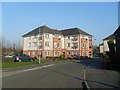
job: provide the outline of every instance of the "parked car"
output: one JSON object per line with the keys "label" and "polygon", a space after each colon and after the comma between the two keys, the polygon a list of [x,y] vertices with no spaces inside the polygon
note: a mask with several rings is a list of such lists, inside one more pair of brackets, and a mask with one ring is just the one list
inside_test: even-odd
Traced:
{"label": "parked car", "polygon": [[5,58],[13,58],[13,55],[6,55]]}
{"label": "parked car", "polygon": [[13,58],[14,60],[14,62],[33,62],[35,60],[33,58],[25,54],[14,54]]}

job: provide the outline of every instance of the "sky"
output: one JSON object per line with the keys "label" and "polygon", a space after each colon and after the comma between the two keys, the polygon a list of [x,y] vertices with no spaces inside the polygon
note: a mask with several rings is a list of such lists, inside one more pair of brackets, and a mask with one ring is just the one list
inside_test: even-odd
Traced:
{"label": "sky", "polygon": [[93,35],[93,41],[94,45],[100,45],[98,44],[102,43],[102,39],[103,39],[111,34],[117,29],[118,25],[118,3],[116,2],[3,2],[2,5],[2,36],[6,38],[7,40],[12,41],[17,41],[18,39],[22,39],[22,35],[23,35],[31,31],[39,26],[46,25],[51,28],[60,30],[77,27],[83,30],[92,35]]}

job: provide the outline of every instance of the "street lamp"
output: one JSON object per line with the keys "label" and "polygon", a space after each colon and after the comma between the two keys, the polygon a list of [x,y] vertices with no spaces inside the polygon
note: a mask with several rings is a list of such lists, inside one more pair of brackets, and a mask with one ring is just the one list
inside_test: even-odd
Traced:
{"label": "street lamp", "polygon": [[40,49],[40,27],[39,30],[39,35],[38,44],[39,42],[38,49],[38,53],[39,51],[38,57],[39,55],[38,63],[40,64],[41,63],[40,56],[40,51],[39,53]]}

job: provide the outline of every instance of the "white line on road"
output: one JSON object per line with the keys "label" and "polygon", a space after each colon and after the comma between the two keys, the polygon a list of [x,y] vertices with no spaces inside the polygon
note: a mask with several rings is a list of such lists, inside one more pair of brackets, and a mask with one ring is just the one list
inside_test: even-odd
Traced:
{"label": "white line on road", "polygon": [[29,71],[38,69],[42,68],[51,67],[49,66],[54,66],[56,64],[49,64],[51,65],[47,65],[40,67],[32,68],[24,70],[21,71]]}
{"label": "white line on road", "polygon": [[5,77],[15,74],[23,72],[31,71],[34,70],[44,68],[52,66],[56,65],[55,64],[52,64],[43,66],[40,67],[32,68],[24,70],[12,72],[1,72],[0,74],[4,73],[4,75],[0,75],[0,79],[4,77]]}
{"label": "white line on road", "polygon": [[84,69],[84,74],[83,79],[86,86],[88,90],[90,90],[90,88],[87,83],[86,78],[86,77],[87,65]]}

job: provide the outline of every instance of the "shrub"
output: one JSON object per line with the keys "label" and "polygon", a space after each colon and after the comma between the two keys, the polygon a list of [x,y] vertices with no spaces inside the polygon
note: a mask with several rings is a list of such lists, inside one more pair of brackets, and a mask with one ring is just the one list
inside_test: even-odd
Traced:
{"label": "shrub", "polygon": [[2,60],[2,62],[13,62],[13,58],[7,58],[3,57]]}
{"label": "shrub", "polygon": [[109,60],[104,60],[103,62],[104,68],[109,69],[110,67],[111,60],[107,59]]}
{"label": "shrub", "polygon": [[38,58],[37,57],[33,57],[34,60]]}
{"label": "shrub", "polygon": [[54,57],[50,56],[47,56],[46,59],[52,59]]}
{"label": "shrub", "polygon": [[58,60],[64,60],[65,58],[65,56],[64,55],[60,55],[58,58],[60,59]]}

